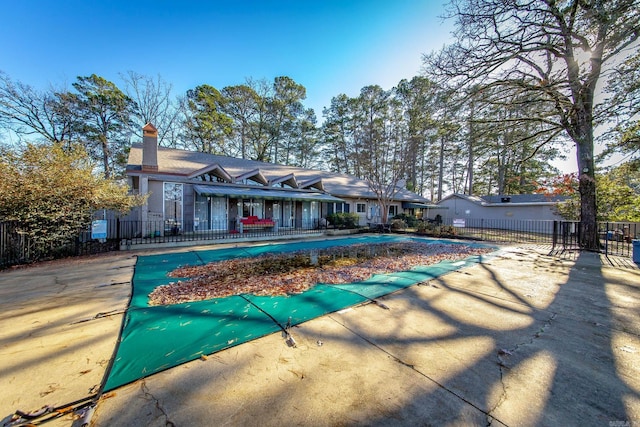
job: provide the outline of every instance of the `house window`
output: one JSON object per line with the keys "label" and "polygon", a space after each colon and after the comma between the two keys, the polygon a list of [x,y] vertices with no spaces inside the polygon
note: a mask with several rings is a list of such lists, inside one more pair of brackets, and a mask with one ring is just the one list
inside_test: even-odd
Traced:
{"label": "house window", "polygon": [[370,206],[370,213],[369,217],[372,219],[379,219],[380,215],[380,207],[377,205],[372,205],[374,206]]}
{"label": "house window", "polygon": [[256,216],[262,218],[264,214],[264,201],[260,199],[244,199],[238,201],[238,211],[242,213],[242,217]]}
{"label": "house window", "polygon": [[165,229],[174,232],[178,231],[182,227],[183,215],[183,184],[164,182],[164,209]]}
{"label": "house window", "polygon": [[241,184],[245,185],[256,186],[262,186],[263,184],[251,178],[246,178],[241,180]]}
{"label": "house window", "polygon": [[210,172],[200,175],[195,179],[207,182],[219,182],[223,183],[228,182],[223,178]]}
{"label": "house window", "polygon": [[366,213],[366,204],[364,203],[356,203],[356,212],[359,213]]}
{"label": "house window", "polygon": [[274,203],[273,208],[273,218],[278,221],[281,227],[288,228],[294,226],[294,212],[295,214],[294,206],[294,202],[290,201],[284,201],[284,200],[278,203]]}
{"label": "house window", "polygon": [[302,227],[307,229],[314,228],[318,225],[319,215],[319,204],[316,200],[311,202],[302,202]]}
{"label": "house window", "polygon": [[204,195],[196,194],[194,209],[194,230],[209,230],[210,206],[210,198]]}
{"label": "house window", "polygon": [[396,205],[391,205],[390,204],[388,214],[389,212],[389,217],[391,218],[397,215],[398,213],[398,206]]}
{"label": "house window", "polygon": [[139,193],[140,185],[140,179],[138,176],[134,176],[132,177],[131,178],[131,186],[132,194],[137,194]]}
{"label": "house window", "polygon": [[320,217],[319,203],[316,201],[312,201],[310,206],[311,210],[311,218],[314,223],[314,225],[317,225],[317,223]]}
{"label": "house window", "polygon": [[349,213],[349,203],[339,202],[337,203],[329,204],[329,213]]}

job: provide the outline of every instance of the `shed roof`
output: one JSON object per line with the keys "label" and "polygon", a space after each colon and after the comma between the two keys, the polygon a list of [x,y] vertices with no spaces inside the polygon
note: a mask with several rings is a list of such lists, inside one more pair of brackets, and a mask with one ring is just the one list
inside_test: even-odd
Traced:
{"label": "shed roof", "polygon": [[482,206],[491,207],[505,207],[517,205],[520,206],[543,205],[551,205],[568,200],[567,196],[554,195],[536,194],[496,195],[482,196],[467,195],[458,193],[455,193],[447,196],[437,203],[440,204],[448,200],[455,198],[464,199]]}

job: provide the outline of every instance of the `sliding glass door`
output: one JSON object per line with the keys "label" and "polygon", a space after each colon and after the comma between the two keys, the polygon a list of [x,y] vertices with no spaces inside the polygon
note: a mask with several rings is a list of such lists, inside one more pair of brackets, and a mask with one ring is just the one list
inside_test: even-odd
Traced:
{"label": "sliding glass door", "polygon": [[194,220],[194,228],[196,231],[201,230],[226,230],[228,227],[228,209],[227,198],[223,197],[213,197],[197,194],[195,199]]}

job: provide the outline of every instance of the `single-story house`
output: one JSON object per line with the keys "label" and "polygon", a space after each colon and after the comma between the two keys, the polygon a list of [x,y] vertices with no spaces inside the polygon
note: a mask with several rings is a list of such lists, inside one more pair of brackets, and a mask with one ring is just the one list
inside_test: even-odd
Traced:
{"label": "single-story house", "polygon": [[566,200],[567,196],[551,196],[540,194],[497,195],[487,196],[476,196],[460,194],[451,194],[435,204],[439,207],[429,210],[434,215],[439,214],[444,218],[478,220],[476,219],[495,220],[563,220],[555,211],[556,205]]}
{"label": "single-story house", "polygon": [[[153,232],[216,230],[241,230],[247,227],[303,228],[316,228],[329,213],[352,212],[358,215],[360,225],[380,221],[380,209],[375,195],[365,181],[349,175],[282,165],[158,146],[156,128],[150,123],[143,128],[143,143],[131,146],[126,172],[131,191],[140,194],[149,194],[146,204],[132,214],[136,221],[161,224]],[[399,187],[388,208],[390,216],[402,213],[412,213],[429,203],[428,199]]]}

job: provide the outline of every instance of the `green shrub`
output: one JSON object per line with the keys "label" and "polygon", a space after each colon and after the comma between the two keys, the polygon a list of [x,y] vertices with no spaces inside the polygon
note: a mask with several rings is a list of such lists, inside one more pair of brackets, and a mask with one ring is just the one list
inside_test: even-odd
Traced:
{"label": "green shrub", "polygon": [[400,220],[404,221],[405,225],[405,229],[407,227],[413,228],[417,227],[420,222],[415,216],[403,213],[393,217],[393,220]]}
{"label": "green shrub", "polygon": [[329,223],[336,228],[346,228],[350,229],[358,227],[359,217],[356,213],[334,213],[332,214],[328,214],[326,218]]}
{"label": "green shrub", "polygon": [[453,236],[457,235],[457,231],[455,227],[449,226],[437,225],[433,223],[422,222],[418,224],[417,229],[418,234],[422,234],[439,237],[440,236]]}
{"label": "green shrub", "polygon": [[402,230],[407,228],[407,223],[403,220],[398,218],[394,218],[391,222],[391,229],[394,230]]}
{"label": "green shrub", "polygon": [[416,228],[418,233],[426,233],[429,228],[433,228],[433,226],[429,223],[425,222],[422,222],[418,223]]}

